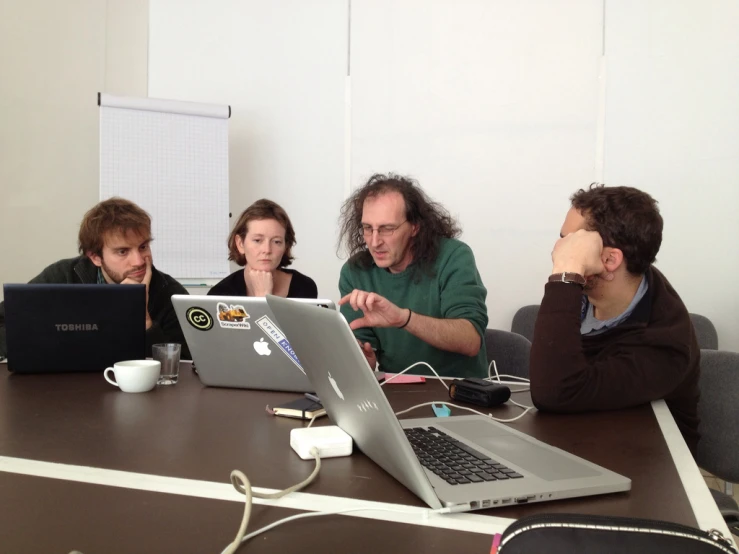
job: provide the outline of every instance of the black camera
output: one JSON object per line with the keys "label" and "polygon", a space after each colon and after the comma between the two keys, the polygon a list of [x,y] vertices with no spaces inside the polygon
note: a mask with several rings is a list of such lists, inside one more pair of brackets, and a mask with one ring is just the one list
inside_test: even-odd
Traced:
{"label": "black camera", "polygon": [[467,379],[456,380],[451,383],[449,393],[450,398],[457,401],[474,404],[485,407],[493,407],[504,403],[510,398],[511,394],[509,387],[496,383],[477,378],[465,378]]}

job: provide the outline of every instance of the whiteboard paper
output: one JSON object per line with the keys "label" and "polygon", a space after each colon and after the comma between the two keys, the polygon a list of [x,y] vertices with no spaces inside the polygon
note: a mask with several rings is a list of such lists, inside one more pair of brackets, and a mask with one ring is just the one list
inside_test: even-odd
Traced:
{"label": "whiteboard paper", "polygon": [[152,254],[156,267],[176,278],[193,279],[222,278],[229,274],[226,242],[229,230],[228,179],[228,106],[214,106],[205,104],[101,95],[100,118],[100,199],[118,196],[134,201],[152,216]]}

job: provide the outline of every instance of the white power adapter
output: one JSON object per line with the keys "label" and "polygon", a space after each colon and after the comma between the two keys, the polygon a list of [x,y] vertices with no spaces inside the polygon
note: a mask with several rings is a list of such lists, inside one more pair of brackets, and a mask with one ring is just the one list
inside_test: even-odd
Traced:
{"label": "white power adapter", "polygon": [[290,435],[290,445],[297,454],[304,460],[310,460],[315,458],[309,451],[315,447],[318,451],[320,459],[335,457],[347,456],[352,454],[353,444],[351,436],[335,425],[292,429]]}

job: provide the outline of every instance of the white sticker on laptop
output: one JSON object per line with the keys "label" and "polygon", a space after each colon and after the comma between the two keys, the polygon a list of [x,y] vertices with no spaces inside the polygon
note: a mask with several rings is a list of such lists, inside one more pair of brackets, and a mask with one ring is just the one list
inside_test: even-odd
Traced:
{"label": "white sticker on laptop", "polygon": [[268,316],[262,316],[255,322],[265,333],[289,358],[300,370],[304,375],[305,372],[300,364],[299,360],[295,352],[282,332],[272,320],[270,320]]}
{"label": "white sticker on laptop", "polygon": [[250,329],[250,323],[245,320],[250,318],[243,305],[229,305],[222,302],[218,302],[217,305],[219,326],[222,328],[239,329]]}

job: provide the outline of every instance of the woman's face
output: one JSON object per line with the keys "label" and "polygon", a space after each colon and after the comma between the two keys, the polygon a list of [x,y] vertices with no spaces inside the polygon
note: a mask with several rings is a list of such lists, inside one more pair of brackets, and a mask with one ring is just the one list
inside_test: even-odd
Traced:
{"label": "woman's face", "polygon": [[243,239],[239,236],[235,237],[237,249],[246,257],[246,265],[254,270],[273,271],[278,267],[286,250],[284,225],[273,219],[262,219],[260,220],[251,220],[247,225],[247,233]]}

